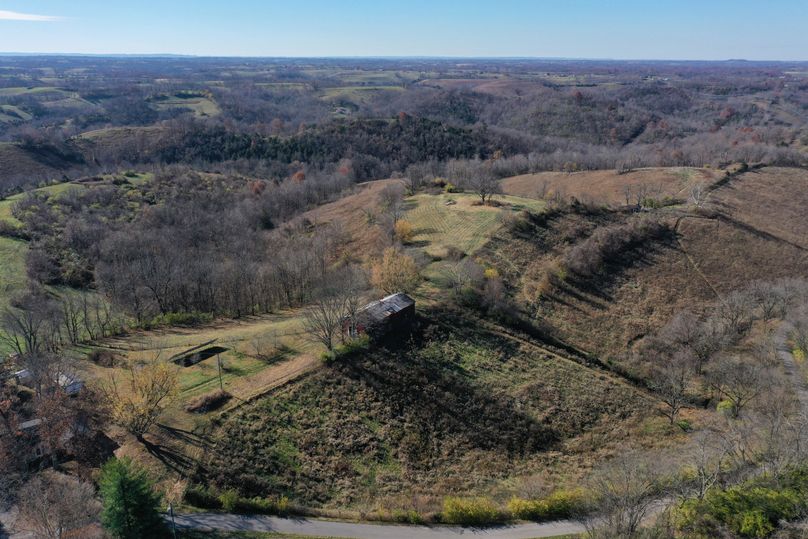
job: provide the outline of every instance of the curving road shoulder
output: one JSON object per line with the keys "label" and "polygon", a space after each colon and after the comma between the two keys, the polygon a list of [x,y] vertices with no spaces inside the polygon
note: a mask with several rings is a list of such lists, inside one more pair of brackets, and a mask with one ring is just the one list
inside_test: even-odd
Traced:
{"label": "curving road shoulder", "polygon": [[571,521],[558,521],[543,523],[523,524],[486,528],[469,528],[442,526],[389,525],[345,522],[303,518],[285,518],[255,515],[240,515],[223,513],[176,514],[175,519],[178,528],[199,530],[274,532],[303,535],[361,539],[456,539],[469,538],[492,539],[526,539],[543,538],[569,534],[579,534],[586,531],[581,524]]}

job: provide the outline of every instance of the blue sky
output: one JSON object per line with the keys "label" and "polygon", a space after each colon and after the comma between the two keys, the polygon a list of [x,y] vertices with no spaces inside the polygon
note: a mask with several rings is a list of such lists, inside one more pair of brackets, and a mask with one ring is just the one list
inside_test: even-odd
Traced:
{"label": "blue sky", "polygon": [[499,56],[643,59],[697,59],[808,60],[808,0],[330,0],[0,0],[0,52],[155,54],[162,53],[233,56]]}

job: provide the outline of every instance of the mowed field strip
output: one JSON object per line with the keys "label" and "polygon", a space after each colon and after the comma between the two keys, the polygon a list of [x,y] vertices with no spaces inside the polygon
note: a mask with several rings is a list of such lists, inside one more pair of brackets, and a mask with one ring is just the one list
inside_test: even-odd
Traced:
{"label": "mowed field strip", "polygon": [[503,206],[486,206],[478,205],[480,198],[473,193],[431,195],[421,194],[408,198],[411,208],[406,212],[405,219],[411,222],[414,228],[413,244],[423,244],[428,254],[445,255],[446,248],[453,247],[461,250],[467,254],[472,254],[484,245],[494,234],[501,225],[505,212],[523,210],[540,211],[545,207],[543,202],[520,197],[497,195],[494,200]]}

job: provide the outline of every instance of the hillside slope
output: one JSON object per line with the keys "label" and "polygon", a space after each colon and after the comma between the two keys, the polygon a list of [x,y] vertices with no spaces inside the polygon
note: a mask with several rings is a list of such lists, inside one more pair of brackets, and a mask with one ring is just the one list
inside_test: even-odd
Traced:
{"label": "hillside slope", "polygon": [[562,281],[556,278],[559,266],[573,247],[582,243],[597,227],[616,226],[649,216],[578,208],[555,213],[545,218],[532,220],[524,230],[503,234],[487,245],[484,257],[505,275],[517,301],[561,339],[604,358],[619,359],[635,342],[657,329],[680,310],[700,311],[715,299],[754,280],[808,275],[808,252],[802,245],[808,226],[801,217],[808,172],[798,169],[764,168],[734,176],[711,193],[704,211],[694,213],[684,206],[654,211],[650,217],[663,223],[670,231],[668,235],[622,252],[596,274],[582,278],[570,274]]}
{"label": "hillside slope", "polygon": [[234,487],[248,495],[282,494],[307,505],[331,507],[405,506],[420,497],[421,511],[437,510],[442,496],[453,493],[489,495],[505,499],[516,490],[520,480],[538,474],[555,483],[577,475],[592,462],[632,443],[655,443],[640,434],[629,440],[629,434],[652,415],[653,405],[646,394],[620,380],[497,333],[481,329],[476,322],[444,313],[432,312],[406,346],[360,353],[336,362],[293,385],[223,418],[204,478],[221,487]]}

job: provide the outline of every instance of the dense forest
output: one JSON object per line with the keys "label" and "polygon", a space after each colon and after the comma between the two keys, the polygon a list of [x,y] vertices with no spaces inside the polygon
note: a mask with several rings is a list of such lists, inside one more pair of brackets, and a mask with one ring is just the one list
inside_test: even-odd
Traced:
{"label": "dense forest", "polygon": [[[113,170],[122,163],[159,166],[175,163],[257,170],[294,162],[320,169],[351,159],[357,180],[388,177],[414,163],[455,158],[488,158],[495,150],[517,160],[513,171],[609,169],[621,166],[697,166],[741,161],[791,165],[804,163],[805,127],[805,80],[798,64],[772,63],[501,61],[492,66],[481,60],[462,64],[448,60],[357,61],[320,59],[286,65],[272,60],[156,59],[147,60],[62,58],[44,66],[40,58],[12,57],[0,81],[0,140],[7,142],[0,155],[0,186],[7,194],[32,183]],[[269,172],[280,180],[286,171],[276,169]]]}

